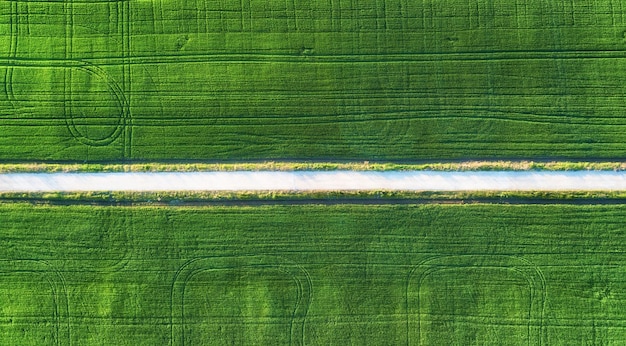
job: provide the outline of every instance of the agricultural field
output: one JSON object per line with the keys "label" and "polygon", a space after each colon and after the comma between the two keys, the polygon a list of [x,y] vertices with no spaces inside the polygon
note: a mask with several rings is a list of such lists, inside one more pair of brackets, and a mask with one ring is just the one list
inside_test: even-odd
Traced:
{"label": "agricultural field", "polygon": [[[626,147],[626,0],[566,1],[455,0],[260,0],[68,0],[62,1],[0,0],[0,172],[81,172],[315,170],[625,170]],[[280,191],[176,192],[69,192],[0,194],[0,344],[15,345],[611,345],[626,341],[626,191],[503,192],[369,191],[301,193]]]}
{"label": "agricultural field", "polygon": [[592,1],[424,0],[265,1],[151,0],[113,1],[16,1],[0,1],[0,161],[59,161],[92,162],[195,160],[393,160],[397,161],[524,158],[591,159],[623,159],[626,146],[625,90],[626,2],[619,0]]}
{"label": "agricultural field", "polygon": [[617,344],[626,339],[626,259],[624,252],[626,213],[623,205],[416,205],[360,206],[284,205],[237,207],[165,207],[39,206],[20,204],[0,204],[0,237],[4,242],[0,267],[0,334],[5,343],[20,345],[233,345],[392,345],[598,345]]}

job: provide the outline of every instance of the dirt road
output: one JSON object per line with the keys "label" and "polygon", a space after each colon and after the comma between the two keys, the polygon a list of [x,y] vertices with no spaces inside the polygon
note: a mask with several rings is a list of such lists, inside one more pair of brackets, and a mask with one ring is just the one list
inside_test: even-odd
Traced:
{"label": "dirt road", "polygon": [[626,172],[600,171],[569,171],[565,172],[547,171],[452,172],[432,171],[375,172],[369,171],[341,171],[251,172],[235,172],[151,173],[53,173],[49,174],[37,173],[0,174],[0,191],[5,192],[99,191],[252,191],[275,190],[304,191],[359,190],[434,191],[552,191],[581,190],[587,191],[600,190],[608,191],[626,190]]}

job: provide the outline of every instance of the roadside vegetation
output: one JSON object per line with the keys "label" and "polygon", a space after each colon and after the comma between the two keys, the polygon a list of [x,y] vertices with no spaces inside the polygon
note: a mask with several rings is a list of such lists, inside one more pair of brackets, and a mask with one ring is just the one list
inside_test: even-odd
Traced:
{"label": "roadside vegetation", "polygon": [[397,171],[420,170],[451,171],[486,171],[509,170],[517,171],[534,170],[562,171],[583,170],[626,171],[626,162],[620,161],[595,162],[591,161],[469,161],[447,162],[410,163],[368,162],[287,162],[267,161],[265,162],[216,163],[134,163],[130,164],[118,163],[103,164],[93,163],[0,163],[0,173],[60,173],[83,172],[190,172],[213,171],[294,171],[313,170],[320,171],[343,170],[372,171]]}

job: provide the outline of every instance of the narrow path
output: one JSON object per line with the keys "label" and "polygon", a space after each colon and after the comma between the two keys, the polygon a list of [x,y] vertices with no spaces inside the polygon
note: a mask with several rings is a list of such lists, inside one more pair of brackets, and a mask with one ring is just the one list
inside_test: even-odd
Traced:
{"label": "narrow path", "polygon": [[32,173],[0,174],[0,192],[124,191],[261,191],[265,190],[310,191],[354,190],[437,191],[565,191],[569,190],[590,191],[607,191],[626,190],[626,172],[588,171],[568,171],[564,172],[548,171],[449,172],[437,171],[410,171],[394,172],[346,171],[245,172],[239,172],[149,173]]}

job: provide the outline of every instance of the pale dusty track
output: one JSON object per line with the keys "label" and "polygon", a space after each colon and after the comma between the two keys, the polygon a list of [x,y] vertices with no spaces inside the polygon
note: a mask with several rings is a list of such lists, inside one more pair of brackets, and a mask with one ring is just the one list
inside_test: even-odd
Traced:
{"label": "pale dusty track", "polygon": [[570,190],[589,191],[607,191],[626,190],[626,172],[600,171],[569,171],[565,172],[547,171],[450,172],[430,171],[375,172],[371,171],[341,171],[251,172],[235,171],[237,172],[149,173],[37,173],[0,174],[0,192],[61,192],[84,191],[292,191],[381,190],[406,191],[566,191]]}

